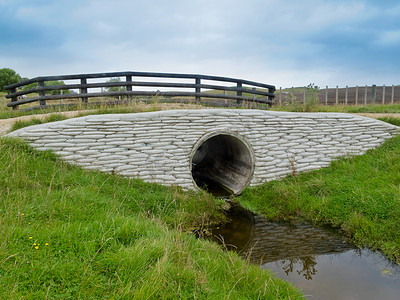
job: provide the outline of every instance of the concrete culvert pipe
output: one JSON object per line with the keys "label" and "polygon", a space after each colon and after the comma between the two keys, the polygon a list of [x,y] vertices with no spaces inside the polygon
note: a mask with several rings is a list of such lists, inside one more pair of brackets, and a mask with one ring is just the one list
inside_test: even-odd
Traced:
{"label": "concrete culvert pipe", "polygon": [[238,195],[248,184],[253,174],[254,166],[253,152],[247,143],[239,136],[225,133],[220,133],[204,137],[195,145],[191,160],[191,170],[193,179],[197,186],[217,196]]}

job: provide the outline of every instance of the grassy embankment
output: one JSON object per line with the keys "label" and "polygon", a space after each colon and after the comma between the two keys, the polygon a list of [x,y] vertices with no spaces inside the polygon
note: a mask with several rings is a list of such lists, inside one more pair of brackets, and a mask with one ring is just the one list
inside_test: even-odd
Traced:
{"label": "grassy embankment", "polygon": [[21,142],[5,138],[0,138],[0,299],[7,299],[163,299],[189,298],[198,299],[295,299],[303,297],[291,285],[272,277],[270,273],[250,265],[235,254],[225,252],[213,243],[197,239],[186,231],[194,227],[200,228],[213,221],[223,219],[222,207],[224,202],[200,192],[184,192],[177,188],[169,188],[108,174],[85,170],[65,164],[49,152],[37,152]]}
{"label": "grassy embankment", "polygon": [[[222,204],[203,194],[186,193],[115,176],[83,171],[63,164],[49,154],[40,154],[18,143],[1,140],[1,161],[6,177],[0,177],[2,206],[1,225],[0,269],[1,295],[5,295],[12,285],[12,296],[16,298],[21,295],[56,296],[60,294],[90,298],[99,295],[113,295],[129,298],[135,290],[137,296],[225,298],[229,297],[255,297],[266,289],[264,296],[274,299],[278,289],[283,299],[293,292],[287,286],[241,261],[233,253],[223,253],[215,246],[184,234],[185,229],[192,226],[201,226],[219,217],[218,210]],[[275,219],[304,220],[338,226],[358,244],[381,250],[394,261],[400,262],[400,138],[394,138],[378,149],[369,151],[365,156],[339,160],[328,168],[268,183],[259,187],[246,189],[238,200],[242,205]],[[399,119],[384,119],[399,126]],[[389,112],[398,112],[399,107],[392,106]],[[161,288],[157,287],[153,282],[161,282]],[[376,112],[377,105],[369,112]]]}

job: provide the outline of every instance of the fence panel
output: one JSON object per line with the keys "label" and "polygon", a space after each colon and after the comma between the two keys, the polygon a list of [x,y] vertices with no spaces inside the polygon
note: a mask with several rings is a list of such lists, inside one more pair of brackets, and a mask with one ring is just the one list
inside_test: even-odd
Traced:
{"label": "fence panel", "polygon": [[[5,87],[11,91],[7,96],[12,101],[6,105],[16,110],[21,105],[38,102],[40,107],[47,107],[47,101],[58,100],[75,100],[80,99],[84,104],[88,104],[90,98],[109,97],[120,97],[125,96],[129,98],[135,96],[150,97],[154,96],[175,97],[188,97],[193,98],[199,103],[202,98],[221,99],[228,99],[236,105],[242,105],[244,101],[271,105],[275,96],[275,86],[247,80],[216,76],[193,74],[134,72],[115,72],[111,73],[84,74],[38,77]],[[143,78],[148,78],[154,81],[144,81]],[[62,84],[53,84],[62,80]],[[60,92],[69,90],[69,94]],[[203,83],[210,80],[210,84]],[[69,81],[66,85],[63,81]],[[33,87],[29,88],[33,83]]]}
{"label": "fence panel", "polygon": [[[324,105],[339,105],[384,104],[395,104],[400,103],[400,85],[393,85],[389,86],[385,85],[379,86],[375,85],[362,87],[362,86],[349,87],[347,84],[344,88],[339,88],[339,86],[332,88],[327,87],[323,89],[319,89],[320,103]],[[279,88],[276,94],[279,100],[276,104],[282,105],[294,99],[300,99],[304,97],[304,92],[297,88],[292,87],[291,89],[285,89]]]}

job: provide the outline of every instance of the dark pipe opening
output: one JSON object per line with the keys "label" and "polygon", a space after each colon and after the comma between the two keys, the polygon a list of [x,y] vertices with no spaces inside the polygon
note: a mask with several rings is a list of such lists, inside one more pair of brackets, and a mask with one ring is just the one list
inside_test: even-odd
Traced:
{"label": "dark pipe opening", "polygon": [[253,173],[253,159],[252,154],[248,146],[241,140],[238,137],[226,134],[220,134],[211,137],[203,141],[196,150],[192,158],[192,176],[197,186],[208,191],[216,196],[238,195],[246,187],[250,180]]}

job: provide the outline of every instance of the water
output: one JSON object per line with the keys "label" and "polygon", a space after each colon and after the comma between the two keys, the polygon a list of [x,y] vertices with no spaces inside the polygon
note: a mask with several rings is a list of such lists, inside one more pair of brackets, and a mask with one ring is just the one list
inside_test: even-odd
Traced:
{"label": "water", "polygon": [[385,258],[382,254],[365,249],[358,249],[346,241],[336,230],[326,227],[314,227],[308,224],[290,224],[282,222],[271,222],[264,218],[253,214],[239,207],[233,207],[230,213],[231,222],[221,227],[212,229],[212,239],[223,244],[227,249],[238,251],[243,257],[248,258],[251,262],[271,271],[278,277],[291,282],[297,287],[302,290],[307,299],[321,299],[325,300],[334,299],[400,299],[400,267]]}

